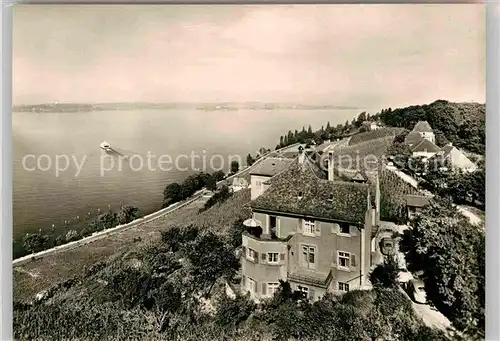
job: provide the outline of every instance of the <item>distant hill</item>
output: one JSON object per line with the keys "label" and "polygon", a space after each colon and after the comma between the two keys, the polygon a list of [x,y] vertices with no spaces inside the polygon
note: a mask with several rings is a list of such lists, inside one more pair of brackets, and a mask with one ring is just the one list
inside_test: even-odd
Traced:
{"label": "distant hill", "polygon": [[405,108],[391,109],[382,110],[380,114],[380,120],[387,125],[406,128],[411,130],[417,121],[426,120],[431,125],[436,135],[436,143],[441,146],[445,144],[448,140],[458,147],[471,152],[485,154],[485,104],[475,103],[460,103],[450,102],[443,100],[438,100],[430,104],[410,106]]}
{"label": "distant hill", "polygon": [[13,112],[83,112],[98,111],[121,110],[159,110],[182,109],[193,109],[205,111],[224,111],[247,110],[341,110],[346,110],[359,109],[355,107],[331,105],[312,105],[302,104],[270,103],[247,102],[245,103],[232,102],[214,103],[160,103],[138,102],[118,102],[114,103],[96,103],[92,104],[82,103],[48,103],[29,105],[17,105],[13,107]]}

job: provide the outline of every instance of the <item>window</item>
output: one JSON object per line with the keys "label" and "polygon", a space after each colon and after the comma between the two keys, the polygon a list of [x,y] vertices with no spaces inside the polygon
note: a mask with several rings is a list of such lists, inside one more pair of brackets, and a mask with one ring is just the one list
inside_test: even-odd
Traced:
{"label": "window", "polygon": [[302,263],[303,267],[311,269],[315,269],[315,247],[307,245],[303,245],[302,248]]}
{"label": "window", "polygon": [[315,234],[315,221],[313,220],[304,219],[303,228],[304,234],[313,235]]}
{"label": "window", "polygon": [[349,290],[349,284],[340,282],[339,281],[338,286],[339,291],[341,291],[348,292]]}
{"label": "window", "polygon": [[300,286],[301,285],[297,286],[297,290],[303,293],[307,299],[309,296],[309,289],[308,287]]}
{"label": "window", "polygon": [[329,199],[329,201],[333,202],[334,198],[334,194],[330,194]]}
{"label": "window", "polygon": [[256,183],[256,187],[259,188],[261,187],[262,183],[260,180],[257,180]]}
{"label": "window", "polygon": [[279,283],[278,283],[272,282],[274,283],[267,283],[268,290],[268,294],[271,296],[272,296],[278,291],[279,287]]}
{"label": "window", "polygon": [[268,253],[268,263],[276,263],[276,265],[279,261],[279,253],[277,253],[271,252],[273,253]]}
{"label": "window", "polygon": [[340,224],[340,233],[343,234],[350,234],[350,228],[349,224],[348,224],[342,223],[344,224]]}
{"label": "window", "polygon": [[257,290],[257,288],[256,281],[251,278],[248,277],[247,280],[247,290],[252,293],[256,292]]}
{"label": "window", "polygon": [[350,253],[346,252],[343,252],[339,251],[338,254],[338,263],[339,267],[345,268],[349,269],[350,265]]}
{"label": "window", "polygon": [[255,261],[256,257],[256,253],[255,250],[251,249],[252,248],[247,248],[247,258],[249,258],[251,260]]}
{"label": "window", "polygon": [[298,197],[300,200],[303,196],[303,192],[301,190],[298,195]]}

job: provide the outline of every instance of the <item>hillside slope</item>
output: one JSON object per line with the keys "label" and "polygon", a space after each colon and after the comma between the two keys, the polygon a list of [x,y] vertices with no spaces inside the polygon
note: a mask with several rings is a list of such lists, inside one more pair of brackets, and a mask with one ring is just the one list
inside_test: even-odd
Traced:
{"label": "hillside slope", "polygon": [[423,120],[428,121],[436,134],[437,144],[442,146],[448,140],[458,147],[476,153],[484,154],[485,150],[485,104],[475,103],[456,103],[443,100],[438,100],[430,104],[410,106],[405,108],[391,109],[382,110],[380,117],[381,121],[387,125],[406,128],[411,130],[416,122]]}

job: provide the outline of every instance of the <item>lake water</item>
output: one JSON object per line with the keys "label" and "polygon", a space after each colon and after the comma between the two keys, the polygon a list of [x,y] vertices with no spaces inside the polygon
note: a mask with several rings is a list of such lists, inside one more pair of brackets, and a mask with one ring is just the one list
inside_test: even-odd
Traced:
{"label": "lake water", "polygon": [[[210,155],[219,154],[224,160],[225,171],[229,168],[228,155],[241,155],[243,163],[249,151],[254,157],[257,150],[263,146],[274,150],[280,136],[287,132],[311,124],[314,131],[329,121],[333,125],[350,120],[362,110],[247,110],[231,111],[159,110],[111,111],[77,113],[13,113],[13,232],[15,240],[19,240],[26,232],[35,232],[41,229],[46,233],[52,233],[52,224],[55,224],[55,235],[70,229],[81,229],[99,211],[118,209],[121,203],[137,206],[145,214],[161,208],[164,187],[169,183],[182,180],[194,170],[177,170],[161,171],[158,166],[158,158],[153,158],[149,169],[146,162],[140,170],[140,159],[147,161],[147,155],[168,155],[174,163],[176,156],[195,154],[210,160]],[[118,168],[118,157],[109,157],[98,146],[103,140],[108,141],[112,146],[125,155],[135,155],[131,169],[125,161],[120,171]],[[65,155],[69,158],[70,163],[66,171],[62,171],[56,176],[55,162],[59,154],[60,170],[66,166]],[[182,167],[190,165],[185,157],[179,160]],[[222,165],[220,159],[213,158],[215,167]],[[74,160],[83,165],[80,174]],[[101,174],[101,163],[109,170]],[[194,164],[200,169],[201,160]],[[53,166],[48,169],[49,157]],[[206,171],[211,171],[208,161]]]}

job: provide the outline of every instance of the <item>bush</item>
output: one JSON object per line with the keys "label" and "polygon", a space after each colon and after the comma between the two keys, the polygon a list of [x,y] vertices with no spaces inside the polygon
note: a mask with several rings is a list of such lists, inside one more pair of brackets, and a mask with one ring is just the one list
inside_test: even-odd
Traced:
{"label": "bush", "polygon": [[399,271],[397,262],[393,256],[387,256],[384,261],[384,263],[376,266],[370,274],[370,281],[374,287],[389,288],[394,288],[398,286],[397,280]]}

